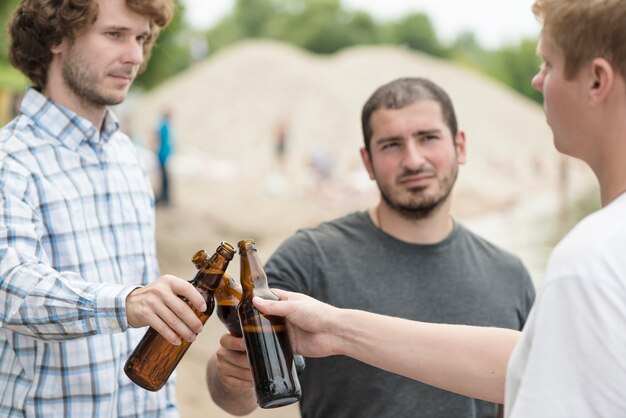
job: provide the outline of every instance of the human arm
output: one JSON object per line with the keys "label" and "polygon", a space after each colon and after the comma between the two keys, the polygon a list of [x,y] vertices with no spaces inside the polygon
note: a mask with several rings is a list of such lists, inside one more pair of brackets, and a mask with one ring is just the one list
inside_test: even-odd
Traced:
{"label": "human arm", "polygon": [[282,301],[266,301],[255,297],[254,302],[258,309],[265,314],[283,316],[287,319],[292,346],[296,353],[312,357],[323,357],[333,355],[346,355],[380,368],[415,379],[427,384],[467,396],[503,404],[504,398],[504,384],[508,359],[519,336],[519,331],[496,328],[426,323],[385,316],[362,311],[335,308],[304,295],[274,289]]}
{"label": "human arm", "polygon": [[251,372],[244,345],[243,338],[239,338],[226,333],[220,340],[220,346],[216,352],[209,360],[206,370],[206,379],[210,394],[214,402],[225,411],[236,416],[242,416],[251,413],[257,406]]}
{"label": "human arm", "polygon": [[[68,197],[71,193],[64,194],[58,187],[45,180],[38,180],[23,165],[5,154],[0,160],[0,278],[0,302],[3,308],[0,314],[0,325],[15,332],[46,340],[62,340],[123,331],[128,328],[126,305],[127,296],[140,285],[141,277],[137,277],[135,283],[125,281],[116,258],[109,255],[107,244],[113,241],[111,228],[100,226],[98,218],[84,214],[93,212],[95,204],[88,206],[82,202],[94,202],[83,196]],[[198,293],[189,291],[189,286],[182,284],[184,296],[197,303]],[[147,318],[132,319],[131,313],[130,323],[136,326],[153,325]],[[122,234],[116,240],[122,240],[127,236]]]}

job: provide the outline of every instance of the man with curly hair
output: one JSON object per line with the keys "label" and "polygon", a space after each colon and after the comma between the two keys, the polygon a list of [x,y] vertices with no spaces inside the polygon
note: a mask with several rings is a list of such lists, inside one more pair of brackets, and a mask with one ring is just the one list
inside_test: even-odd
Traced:
{"label": "man with curly hair", "polygon": [[119,122],[108,107],[123,102],[137,73],[143,69],[160,29],[170,21],[173,11],[173,0],[22,0],[10,22],[10,59],[34,84],[26,92],[18,116],[0,131],[0,416],[132,417],[177,416],[173,380],[158,393],[150,393],[133,384],[123,373],[123,364],[145,331],[137,327],[152,326],[173,344],[180,344],[180,337],[192,342],[203,326],[188,305],[177,296],[185,296],[198,310],[205,310],[204,298],[185,280],[169,275],[158,277],[154,231],[154,198],[150,184],[129,138],[119,130]]}

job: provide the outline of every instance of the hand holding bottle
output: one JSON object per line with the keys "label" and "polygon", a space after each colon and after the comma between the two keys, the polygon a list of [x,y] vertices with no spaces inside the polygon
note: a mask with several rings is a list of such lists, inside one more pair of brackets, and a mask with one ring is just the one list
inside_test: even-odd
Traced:
{"label": "hand holding bottle", "polygon": [[152,327],[170,343],[176,345],[181,343],[179,336],[190,342],[196,341],[196,334],[202,331],[202,323],[188,304],[178,296],[181,296],[188,300],[191,305],[201,312],[206,310],[206,302],[198,290],[190,282],[171,275],[165,275],[146,286],[135,289],[126,297],[126,305],[127,321],[130,326],[136,328],[146,326]]}

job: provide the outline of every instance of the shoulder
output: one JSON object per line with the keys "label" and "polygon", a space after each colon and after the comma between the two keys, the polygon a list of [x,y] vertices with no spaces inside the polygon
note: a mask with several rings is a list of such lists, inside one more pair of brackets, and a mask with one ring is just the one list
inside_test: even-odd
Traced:
{"label": "shoulder", "polygon": [[37,139],[40,135],[28,117],[22,115],[17,117],[4,127],[0,129],[0,165],[3,177],[9,172],[13,175],[26,177],[30,175],[31,171],[28,167],[33,167],[33,155],[36,148],[42,145],[42,141]]}
{"label": "shoulder", "polygon": [[459,239],[467,249],[479,253],[481,256],[507,263],[521,265],[521,261],[519,257],[482,237],[460,224],[458,224],[458,229]]}
{"label": "shoulder", "polygon": [[330,243],[335,242],[339,239],[351,239],[357,236],[367,233],[368,222],[371,224],[368,217],[367,212],[355,212],[350,214],[330,221],[324,222],[313,228],[305,228],[298,230],[294,236],[305,237],[309,240],[317,242]]}
{"label": "shoulder", "polygon": [[589,215],[579,222],[563,239],[555,248],[549,260],[547,273],[549,278],[578,276],[596,281],[612,281],[618,283],[622,286],[626,286],[626,258],[623,253],[626,243],[626,193],[605,207]]}
{"label": "shoulder", "polygon": [[356,212],[346,216],[322,223],[313,228],[304,228],[300,229],[294,234],[285,240],[273,254],[272,258],[280,257],[284,255],[290,257],[295,255],[294,253],[304,256],[310,257],[316,254],[340,251],[346,244],[346,242],[353,242],[357,236],[362,235],[368,220],[366,212]]}

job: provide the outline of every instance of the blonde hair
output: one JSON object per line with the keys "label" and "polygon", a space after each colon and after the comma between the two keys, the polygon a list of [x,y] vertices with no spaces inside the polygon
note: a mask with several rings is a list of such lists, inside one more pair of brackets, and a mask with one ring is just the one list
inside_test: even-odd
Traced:
{"label": "blonde hair", "polygon": [[533,12],[543,24],[543,31],[548,34],[565,55],[565,78],[570,79],[576,76],[583,65],[598,57],[606,59],[621,76],[626,81],[626,0],[536,0],[532,7]]}

